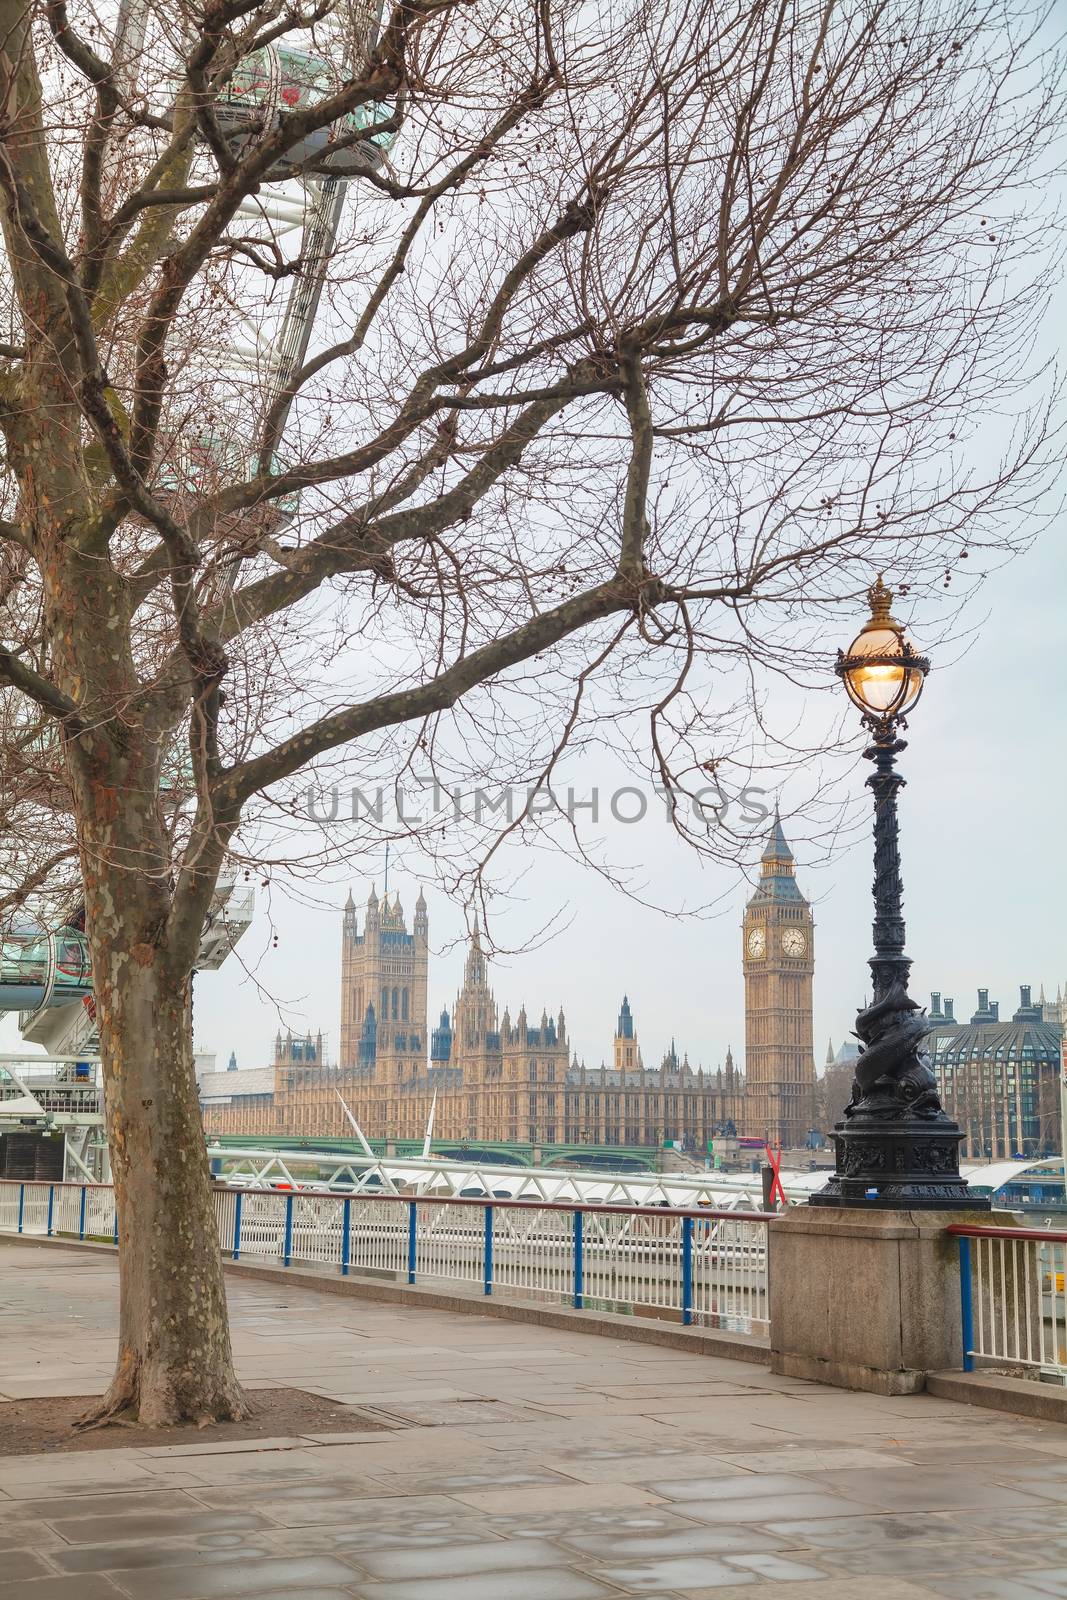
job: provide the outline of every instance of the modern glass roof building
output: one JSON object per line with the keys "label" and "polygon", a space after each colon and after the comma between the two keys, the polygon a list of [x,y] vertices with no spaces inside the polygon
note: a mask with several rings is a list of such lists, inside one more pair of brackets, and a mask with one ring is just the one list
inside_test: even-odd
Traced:
{"label": "modern glass roof building", "polygon": [[928,1045],[945,1108],[967,1135],[960,1155],[973,1161],[1052,1156],[1061,1151],[1060,1094],[1062,1028],[1044,1019],[1042,1004],[1032,1002],[1030,985],[1020,988],[1020,1005],[1010,1020],[999,1019],[999,1002],[990,1002],[987,989],[978,989],[978,1008],[967,1023],[954,1019],[952,1002],[934,993],[928,1018],[933,1026]]}

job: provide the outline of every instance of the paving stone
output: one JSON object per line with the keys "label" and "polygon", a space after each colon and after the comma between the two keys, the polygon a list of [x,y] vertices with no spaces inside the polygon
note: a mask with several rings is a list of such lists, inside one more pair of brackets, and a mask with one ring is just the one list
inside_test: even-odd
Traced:
{"label": "paving stone", "polygon": [[241,1532],[272,1526],[265,1516],[249,1512],[213,1512],[200,1510],[191,1514],[184,1513],[171,1517],[158,1515],[137,1514],[126,1517],[89,1517],[55,1521],[52,1526],[70,1544],[124,1543],[141,1540],[156,1540],[225,1531]]}
{"label": "paving stone", "polygon": [[969,1575],[952,1578],[936,1575],[926,1578],[926,1585],[932,1594],[951,1600],[1046,1600],[1067,1594],[1067,1571],[1060,1569],[1031,1570],[999,1576],[992,1574]]}
{"label": "paving stone", "polygon": [[458,1502],[489,1512],[555,1510],[655,1503],[656,1496],[630,1485],[588,1485],[573,1483],[561,1483],[560,1487],[537,1486],[530,1488],[464,1491],[453,1496]]}
{"label": "paving stone", "polygon": [[849,1502],[842,1496],[797,1493],[783,1496],[756,1496],[751,1499],[725,1499],[713,1501],[680,1501],[688,1518],[709,1524],[756,1523],[770,1525],[786,1511],[791,1512],[798,1520],[835,1519],[850,1513],[860,1517],[870,1516],[870,1507]]}
{"label": "paving stone", "polygon": [[648,1485],[655,1493],[668,1500],[697,1501],[745,1500],[760,1496],[784,1495],[789,1496],[820,1491],[821,1485],[799,1476],[782,1473],[745,1473],[726,1477],[686,1478],[653,1481]]}
{"label": "paving stone", "polygon": [[[746,1581],[745,1573],[707,1556],[658,1560],[645,1563],[626,1563],[591,1567],[593,1574],[607,1582],[631,1592],[672,1594],[729,1584],[737,1585]],[[754,1581],[749,1574],[748,1581]]]}
{"label": "paving stone", "polygon": [[874,1508],[885,1511],[932,1511],[957,1507],[969,1509],[988,1507],[1001,1512],[1011,1509],[1041,1509],[1044,1504],[1035,1494],[1007,1488],[989,1480],[988,1468],[980,1472],[961,1470],[949,1473],[942,1468],[912,1468],[899,1467],[855,1474],[831,1472],[820,1475],[820,1482]]}
{"label": "paving stone", "polygon": [[225,1561],[255,1558],[268,1558],[278,1552],[258,1545],[239,1546],[219,1550],[203,1549],[191,1543],[168,1545],[141,1544],[86,1546],[51,1552],[50,1558],[55,1566],[68,1573],[105,1572],[119,1574],[124,1571],[167,1566],[184,1566],[193,1571]]}
{"label": "paving stone", "polygon": [[198,1511],[198,1504],[183,1491],[176,1493],[161,1490],[153,1493],[131,1493],[102,1497],[84,1493],[51,1499],[17,1501],[4,1507],[3,1526],[11,1526],[24,1521],[54,1522],[58,1518],[66,1519],[123,1515],[134,1513],[178,1514]]}
{"label": "paving stone", "polygon": [[[440,1543],[420,1549],[398,1548],[359,1555],[359,1569],[373,1579],[450,1578],[489,1572],[503,1574],[521,1572],[527,1569],[558,1568],[567,1560],[558,1547],[546,1541],[528,1539],[521,1541],[494,1541],[486,1543],[454,1546]],[[530,1586],[535,1587],[539,1579],[533,1578]]]}
{"label": "paving stone", "polygon": [[[514,1594],[514,1580],[496,1571],[456,1578],[431,1578],[379,1583],[361,1583],[357,1591],[364,1600],[502,1600],[505,1589]],[[619,1600],[618,1587],[608,1587],[580,1573],[559,1568],[555,1569],[538,1569],[531,1600],[599,1600]]]}
{"label": "paving stone", "polygon": [[53,1570],[45,1561],[28,1549],[13,1549],[9,1548],[0,1553],[0,1583],[5,1585],[49,1575]]}
{"label": "paving stone", "polygon": [[122,1591],[106,1577],[77,1575],[49,1577],[28,1581],[0,1582],[0,1600],[119,1600]]}
{"label": "paving stone", "polygon": [[635,1535],[609,1532],[562,1534],[559,1542],[570,1549],[603,1559],[627,1561],[694,1555],[718,1556],[727,1553],[768,1553],[788,1548],[786,1541],[764,1532],[745,1526],[738,1528],[696,1527],[691,1526]]}
{"label": "paving stone", "polygon": [[[785,1590],[777,1580],[748,1579],[678,1592],[646,1594],[644,1600],[858,1600],[855,1579],[841,1581],[827,1580],[791,1582]],[[877,1592],[869,1591],[871,1600],[935,1600],[932,1590],[904,1580],[887,1579],[879,1581]]]}
{"label": "paving stone", "polygon": [[351,1566],[332,1556],[305,1556],[296,1558],[275,1558],[223,1563],[204,1570],[165,1568],[138,1573],[124,1572],[115,1580],[133,1600],[222,1600],[231,1596],[256,1596],[288,1591],[304,1596],[310,1586],[344,1588],[355,1585],[356,1576]]}

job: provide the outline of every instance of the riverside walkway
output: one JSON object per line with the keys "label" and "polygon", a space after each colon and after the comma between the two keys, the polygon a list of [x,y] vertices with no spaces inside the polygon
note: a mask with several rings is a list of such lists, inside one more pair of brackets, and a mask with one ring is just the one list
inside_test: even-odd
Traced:
{"label": "riverside walkway", "polygon": [[[98,1450],[4,1457],[0,1435],[0,1600],[216,1600],[232,1596],[298,1600],[611,1600],[623,1596],[765,1600],[1041,1600],[1067,1596],[1067,1428],[995,1415],[924,1395],[886,1399],[773,1376],[763,1367],[587,1333],[321,1294],[295,1279],[281,1283],[229,1280],[237,1370],[249,1388],[292,1386],[354,1407],[352,1433],[148,1447]],[[113,1361],[117,1298],[116,1261],[107,1254],[0,1242],[0,1399],[102,1392]],[[387,1421],[384,1432],[359,1431],[359,1408]]]}

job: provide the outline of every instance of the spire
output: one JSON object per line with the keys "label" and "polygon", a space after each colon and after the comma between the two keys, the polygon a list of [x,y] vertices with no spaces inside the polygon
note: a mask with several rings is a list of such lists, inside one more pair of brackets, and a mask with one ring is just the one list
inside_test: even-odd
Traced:
{"label": "spire", "polygon": [[618,1038],[630,1039],[634,1038],[634,1026],[633,1019],[627,996],[624,995],[618,1018],[616,1034]]}
{"label": "spire", "polygon": [[748,906],[762,905],[772,902],[808,906],[795,880],[795,858],[785,837],[779,810],[776,805],[773,823],[761,856],[760,878]]}
{"label": "spire", "polygon": [[355,904],[352,893],[350,886],[344,908],[345,912],[351,912],[355,910]]}
{"label": "spire", "polygon": [[829,1066],[833,1064],[835,1057],[834,1046],[833,1048],[832,1038],[829,1038],[828,1043],[825,1065]]}
{"label": "spire", "polygon": [[371,891],[367,903],[368,909],[372,908],[377,909],[379,903],[376,891],[376,885],[372,885]]}
{"label": "spire", "polygon": [[420,884],[419,892],[415,907],[416,911],[426,911],[427,904],[422,886]]}
{"label": "spire", "polygon": [[786,840],[781,824],[779,808],[776,803],[774,818],[774,823],[765,848],[761,858],[763,862],[790,862],[794,860],[793,854]]}

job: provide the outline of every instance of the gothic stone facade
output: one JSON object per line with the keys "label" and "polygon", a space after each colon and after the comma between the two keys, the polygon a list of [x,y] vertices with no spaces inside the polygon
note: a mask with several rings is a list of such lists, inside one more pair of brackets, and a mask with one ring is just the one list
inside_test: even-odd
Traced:
{"label": "gothic stone facade", "polygon": [[274,1093],[243,1105],[241,1096],[203,1108],[207,1132],[345,1137],[350,1132],[340,1094],[369,1139],[421,1139],[436,1093],[435,1139],[639,1146],[674,1138],[699,1151],[715,1133],[738,1128],[744,1118],[744,1084],[728,1053],[725,1070],[695,1070],[671,1048],[657,1070],[644,1067],[628,1001],[624,1000],[616,1028],[612,1065],[589,1069],[572,1055],[563,1012],[531,1022],[525,1009],[500,1016],[488,979],[487,963],[477,932],[468,950],[463,985],[450,1016],[445,1010],[427,1045],[428,920],[425,900],[420,893],[409,933],[399,898],[380,901],[372,889],[361,932],[351,895],[343,917],[340,1061],[332,1068],[320,1059],[298,1060],[285,1048],[276,1052]]}
{"label": "gothic stone facade", "polygon": [[814,926],[811,908],[796,883],[794,859],[776,813],[771,835],[762,857],[760,881],[744,912],[742,953],[745,990],[745,1054],[746,1090],[745,1131],[791,1149],[802,1146],[816,1122],[812,995],[814,964]]}

